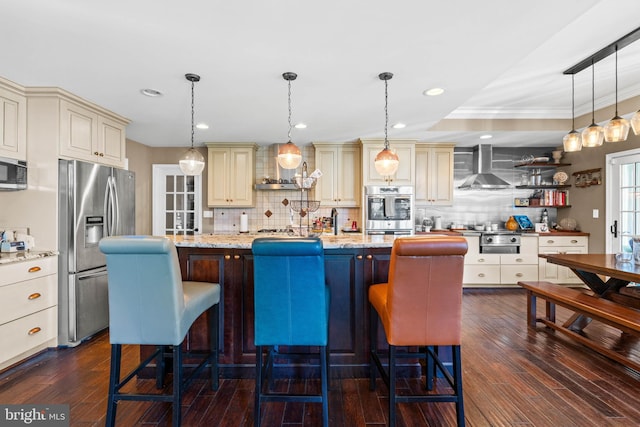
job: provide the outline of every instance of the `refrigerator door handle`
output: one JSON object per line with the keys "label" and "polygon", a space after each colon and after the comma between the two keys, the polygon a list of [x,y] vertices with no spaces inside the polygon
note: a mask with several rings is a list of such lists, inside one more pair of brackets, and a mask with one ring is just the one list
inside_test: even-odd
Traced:
{"label": "refrigerator door handle", "polygon": [[119,233],[120,227],[120,210],[118,197],[117,184],[115,177],[111,177],[111,184],[112,190],[111,190],[114,221],[112,235],[117,234],[122,234]]}
{"label": "refrigerator door handle", "polygon": [[76,276],[78,280],[84,280],[96,277],[105,275],[107,273],[107,269],[106,267],[102,267],[102,268],[97,269],[90,271],[92,272],[84,273],[76,273]]}
{"label": "refrigerator door handle", "polygon": [[113,192],[111,182],[112,178],[110,175],[107,180],[105,195],[104,208],[105,220],[106,236],[112,236],[115,230],[114,225],[115,218],[114,217]]}

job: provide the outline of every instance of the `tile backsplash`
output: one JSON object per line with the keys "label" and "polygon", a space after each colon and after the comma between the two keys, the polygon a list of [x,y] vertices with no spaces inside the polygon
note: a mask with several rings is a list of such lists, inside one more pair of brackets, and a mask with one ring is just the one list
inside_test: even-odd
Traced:
{"label": "tile backsplash", "polygon": [[[213,208],[213,233],[220,233],[239,232],[240,224],[240,216],[243,212],[247,214],[250,232],[255,232],[261,229],[281,229],[290,226],[297,227],[301,225],[306,228],[307,223],[312,224],[314,218],[321,217],[329,217],[331,213],[331,207],[325,207],[321,205],[317,211],[301,218],[298,213],[292,211],[290,202],[294,200],[314,200],[314,190],[307,191],[291,190],[255,191],[255,207],[249,208]],[[270,167],[275,160],[270,158],[271,154],[268,146],[260,146],[256,154],[256,184],[269,175]],[[360,221],[360,208],[338,208],[338,221],[341,226],[347,221]],[[303,156],[303,162],[307,162],[309,174],[314,170],[315,154],[313,146],[300,146]],[[300,165],[298,171],[302,170]]]}

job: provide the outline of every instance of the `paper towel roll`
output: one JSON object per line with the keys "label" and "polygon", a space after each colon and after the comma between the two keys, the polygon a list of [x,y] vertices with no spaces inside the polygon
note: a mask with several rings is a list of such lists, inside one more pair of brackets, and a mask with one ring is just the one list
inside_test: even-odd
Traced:
{"label": "paper towel roll", "polygon": [[240,233],[246,233],[249,231],[248,226],[248,218],[247,214],[243,212],[240,217]]}

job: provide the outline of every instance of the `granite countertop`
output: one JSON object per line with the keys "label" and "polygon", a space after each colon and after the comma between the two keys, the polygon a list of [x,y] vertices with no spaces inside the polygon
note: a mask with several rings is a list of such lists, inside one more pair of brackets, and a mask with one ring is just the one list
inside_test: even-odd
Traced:
{"label": "granite countertop", "polygon": [[0,265],[5,264],[30,260],[45,257],[58,255],[57,251],[34,251],[28,250],[30,251],[8,252],[4,253],[0,253]]}
{"label": "granite countertop", "polygon": [[[270,234],[264,233],[250,233],[248,234],[207,234],[191,236],[167,236],[179,247],[214,248],[245,249],[251,249],[251,244],[254,239],[262,237],[278,237],[287,238],[287,234],[279,233]],[[336,235],[324,234],[320,236],[324,249],[357,248],[380,248],[391,247],[393,244],[394,236],[373,236],[357,233],[349,233]]]}

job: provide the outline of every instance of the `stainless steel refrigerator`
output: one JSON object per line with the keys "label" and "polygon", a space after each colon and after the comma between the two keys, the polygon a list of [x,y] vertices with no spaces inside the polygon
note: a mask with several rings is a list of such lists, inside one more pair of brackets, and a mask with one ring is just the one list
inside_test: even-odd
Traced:
{"label": "stainless steel refrigerator", "polygon": [[115,235],[129,235],[135,233],[135,176],[133,172],[101,165],[73,160],[59,160],[59,307],[59,346],[76,346],[84,339],[108,327],[108,298],[106,261],[98,246],[99,240],[103,237]]}

